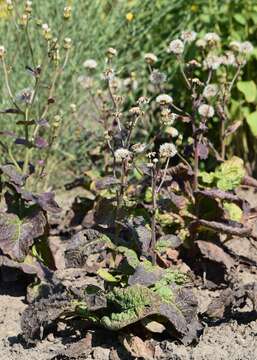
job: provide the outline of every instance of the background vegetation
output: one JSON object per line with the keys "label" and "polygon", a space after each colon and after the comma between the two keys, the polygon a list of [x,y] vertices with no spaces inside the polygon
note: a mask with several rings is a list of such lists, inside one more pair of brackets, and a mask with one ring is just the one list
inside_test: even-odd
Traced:
{"label": "background vegetation", "polygon": [[[242,78],[243,83],[233,94],[233,100],[231,110],[231,121],[242,120],[243,125],[231,143],[231,151],[245,159],[250,172],[254,172],[256,165],[256,157],[253,150],[256,149],[257,123],[256,101],[257,93],[256,83],[251,79],[256,79],[257,37],[257,3],[253,0],[240,1],[204,0],[183,0],[179,1],[171,0],[111,0],[93,0],[71,0],[73,7],[73,21],[67,24],[65,30],[65,36],[69,36],[74,44],[67,68],[61,78],[60,89],[58,96],[58,106],[63,116],[63,126],[59,143],[53,155],[66,171],[67,177],[81,174],[87,167],[86,155],[90,148],[95,148],[96,144],[90,139],[90,134],[75,121],[69,104],[75,104],[79,115],[80,123],[90,123],[90,127],[94,129],[93,110],[86,104],[87,94],[78,82],[78,78],[86,73],[82,63],[89,58],[95,59],[103,68],[103,55],[109,46],[116,48],[119,53],[116,64],[122,78],[131,78],[137,86],[136,96],[144,94],[148,91],[147,78],[147,69],[144,62],[144,54],[151,51],[158,56],[162,54],[157,68],[166,73],[171,83],[171,90],[177,101],[183,101],[185,89],[181,86],[181,79],[175,76],[174,62],[166,51],[167,44],[183,29],[192,29],[201,34],[213,31],[218,33],[226,45],[232,40],[248,40],[252,42],[255,48],[252,58],[245,69]],[[23,89],[29,87],[29,78],[24,70],[26,66],[31,66],[31,60],[29,56],[21,56],[27,49],[26,41],[22,34],[17,40],[17,32],[13,31],[14,23],[7,13],[2,0],[0,31],[1,41],[13,57],[8,59],[9,65],[13,68],[12,75],[12,82],[16,84],[17,93]],[[43,1],[39,0],[32,11],[36,11],[39,32],[43,23],[49,23],[56,37],[60,30],[62,19],[57,15],[67,2],[63,0],[49,1]],[[1,127],[11,130],[14,125],[6,115],[1,115]],[[35,54],[40,54],[41,43],[33,41],[33,33],[31,40],[33,44]],[[1,91],[0,97],[1,109],[7,105]],[[0,78],[0,87],[4,86]]]}

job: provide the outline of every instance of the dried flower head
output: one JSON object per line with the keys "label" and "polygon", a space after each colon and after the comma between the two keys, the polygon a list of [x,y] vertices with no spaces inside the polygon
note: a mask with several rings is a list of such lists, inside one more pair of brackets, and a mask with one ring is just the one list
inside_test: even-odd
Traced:
{"label": "dried flower head", "polygon": [[163,108],[161,112],[161,122],[164,126],[168,126],[173,125],[178,116],[176,113],[172,113],[168,108]]}
{"label": "dried flower head", "polygon": [[3,58],[6,52],[5,48],[3,47],[5,46],[0,46],[0,59]]}
{"label": "dried flower head", "polygon": [[249,54],[253,52],[254,48],[252,44],[248,41],[246,41],[242,43],[240,47],[240,52],[244,54]]}
{"label": "dried flower head", "polygon": [[117,52],[118,53],[116,49],[111,47],[110,46],[107,50],[107,57],[110,58],[114,58],[112,57],[117,56]]}
{"label": "dried flower head", "polygon": [[66,37],[64,40],[64,45],[63,45],[66,50],[70,49],[72,45],[72,41],[71,38]]}
{"label": "dried flower head", "polygon": [[156,55],[152,53],[147,53],[144,55],[144,59],[146,62],[147,63],[151,65],[152,65],[158,61],[158,59]]}
{"label": "dried flower head", "polygon": [[26,25],[27,27],[29,16],[27,13],[25,13],[21,15],[20,21],[20,25],[25,27]]}
{"label": "dried flower head", "polygon": [[142,106],[148,104],[150,100],[148,97],[142,96],[137,100],[137,104],[140,106]]}
{"label": "dried flower head", "polygon": [[129,109],[129,114],[133,115],[134,116],[138,116],[142,115],[142,109],[141,111],[140,107],[136,106]]}
{"label": "dried flower head", "polygon": [[68,20],[71,16],[72,12],[72,10],[71,6],[66,6],[64,9],[63,15],[64,19]]}
{"label": "dried flower head", "polygon": [[203,105],[200,105],[198,109],[198,113],[203,117],[206,118],[210,118],[214,116],[214,109],[211,105],[205,104],[201,104]]}
{"label": "dried flower head", "polygon": [[154,69],[150,75],[150,79],[151,83],[153,83],[155,85],[159,85],[165,82],[166,80],[166,75],[158,70]]}
{"label": "dried flower head", "polygon": [[180,39],[176,39],[172,41],[169,43],[168,50],[167,48],[168,53],[172,53],[177,55],[181,55],[183,53],[184,49],[184,44]]}
{"label": "dried flower head", "polygon": [[178,130],[174,127],[170,126],[167,130],[168,134],[172,136],[170,137],[173,137],[174,138],[179,136],[179,134]]}
{"label": "dried flower head", "polygon": [[181,35],[181,39],[185,42],[191,43],[192,42],[195,40],[197,35],[196,32],[189,30],[185,31],[183,31]]}
{"label": "dried flower head", "polygon": [[50,40],[52,38],[52,34],[51,29],[48,25],[49,24],[43,23],[45,24],[42,24],[43,35],[46,40]]}
{"label": "dried flower head", "polygon": [[162,94],[160,95],[156,98],[156,102],[159,104],[164,106],[165,105],[169,105],[173,103],[173,100],[171,96],[167,94]]}
{"label": "dried flower head", "polygon": [[171,143],[165,143],[160,146],[159,153],[161,158],[168,158],[173,157],[177,154],[177,150],[175,145]]}
{"label": "dried flower head", "polygon": [[217,95],[218,91],[218,86],[215,84],[210,84],[205,87],[203,92],[203,96],[208,99],[208,98],[215,97]]}
{"label": "dried flower head", "polygon": [[103,78],[108,81],[112,81],[115,77],[115,74],[114,69],[111,68],[107,68],[104,72],[103,74]]}
{"label": "dried flower head", "polygon": [[137,144],[132,145],[132,147],[131,148],[134,153],[139,154],[144,153],[145,151],[147,146],[146,145],[146,144],[137,143]]}
{"label": "dried flower head", "polygon": [[33,90],[31,88],[28,88],[21,90],[17,95],[16,97],[18,101],[25,102],[23,103],[29,104],[32,98],[33,94]]}
{"label": "dried flower head", "polygon": [[211,32],[210,33],[206,33],[203,39],[205,40],[208,45],[213,46],[214,46],[220,43],[220,37],[217,33]]}
{"label": "dried flower head", "polygon": [[90,69],[91,70],[96,69],[97,65],[98,65],[96,61],[93,59],[90,59],[86,60],[83,64],[83,65],[86,69]]}
{"label": "dried flower head", "polygon": [[120,148],[116,150],[114,154],[115,158],[117,162],[122,162],[120,161],[127,159],[128,161],[131,157],[131,153],[128,149],[122,148]]}

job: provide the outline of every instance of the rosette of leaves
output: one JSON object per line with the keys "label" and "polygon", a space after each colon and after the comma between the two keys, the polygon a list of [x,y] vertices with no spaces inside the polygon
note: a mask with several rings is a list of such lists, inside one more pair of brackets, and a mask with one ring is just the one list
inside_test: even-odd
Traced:
{"label": "rosette of leaves", "polygon": [[26,191],[24,187],[26,181],[26,177],[17,172],[13,165],[5,165],[1,167],[2,188],[7,189],[4,193],[6,210],[1,212],[0,221],[0,241],[1,261],[2,265],[14,267],[31,274],[36,274],[42,277],[42,268],[39,264],[38,260],[42,260],[42,257],[45,256],[44,261],[46,265],[50,265],[52,262],[51,254],[47,244],[48,224],[47,212],[57,213],[61,210],[55,201],[53,193],[47,193],[37,194]]}
{"label": "rosette of leaves", "polygon": [[216,168],[217,169],[213,172],[208,173],[203,171],[200,175],[204,183],[208,185],[217,186],[218,189],[226,191],[229,190],[233,190],[237,188],[241,183],[243,179],[246,174],[244,167],[243,160],[235,156],[234,155],[231,159],[226,161]]}

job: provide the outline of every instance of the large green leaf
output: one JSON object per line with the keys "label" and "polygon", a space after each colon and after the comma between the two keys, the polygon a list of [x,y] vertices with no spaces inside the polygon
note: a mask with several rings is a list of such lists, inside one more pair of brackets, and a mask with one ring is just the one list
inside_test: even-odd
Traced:
{"label": "large green leaf", "polygon": [[240,81],[237,83],[237,87],[239,91],[241,91],[244,95],[247,102],[251,102],[250,103],[255,101],[257,94],[257,88],[255,83],[251,80],[252,81]]}
{"label": "large green leaf", "polygon": [[46,217],[42,211],[39,210],[21,220],[16,214],[6,213],[2,213],[0,216],[0,248],[5,255],[9,255],[13,260],[22,261],[24,260],[29,251],[30,246],[32,245],[35,239],[43,235],[45,231],[46,221]]}
{"label": "large green leaf", "polygon": [[251,113],[246,116],[246,120],[254,136],[257,136],[257,111]]}

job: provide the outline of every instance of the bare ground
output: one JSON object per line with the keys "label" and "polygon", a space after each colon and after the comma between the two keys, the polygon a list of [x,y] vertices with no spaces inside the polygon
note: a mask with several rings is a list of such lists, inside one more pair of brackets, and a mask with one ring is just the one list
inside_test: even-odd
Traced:
{"label": "bare ground", "polygon": [[[155,355],[152,359],[191,360],[257,360],[257,327],[256,314],[249,312],[250,308],[246,308],[234,319],[229,319],[224,322],[206,326],[198,343],[194,346],[187,347],[177,342],[165,340],[160,342],[152,340],[155,351]],[[51,333],[47,338],[40,342],[34,347],[26,347],[20,335],[20,314],[26,308],[25,298],[18,293],[8,294],[4,294],[3,288],[0,297],[0,360],[55,360],[76,359],[76,347],[69,352],[70,356],[64,355],[72,344],[76,339],[72,337],[54,336]],[[80,354],[78,358],[88,360],[94,359],[103,360],[123,360],[130,359],[129,354],[121,351],[119,342],[117,337],[109,333],[107,336],[100,333],[100,337],[96,334],[97,340],[93,346],[86,347],[82,352],[85,355]],[[218,296],[218,291],[212,292],[206,290],[198,290],[199,307],[200,313],[205,310],[211,298]],[[251,316],[252,321],[248,322]]]}

